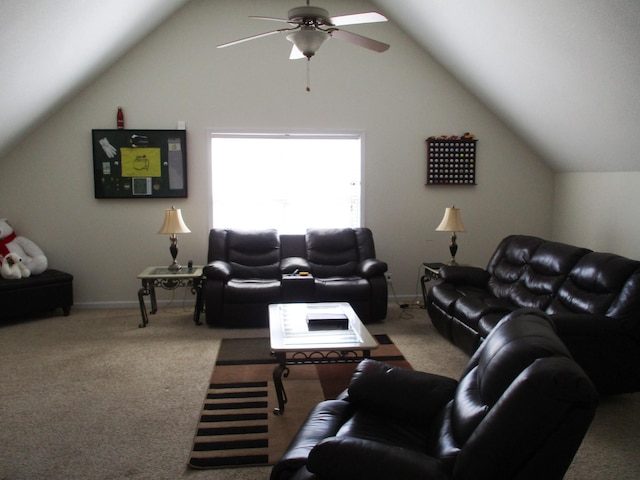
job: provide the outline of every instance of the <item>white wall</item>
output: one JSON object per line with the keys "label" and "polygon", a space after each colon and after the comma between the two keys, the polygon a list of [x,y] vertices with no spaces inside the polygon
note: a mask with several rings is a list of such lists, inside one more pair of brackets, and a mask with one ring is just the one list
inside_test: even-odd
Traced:
{"label": "white wall", "polygon": [[[248,19],[246,15],[282,16],[300,1],[193,0],[49,119],[25,141],[0,160],[0,216],[10,217],[18,232],[37,242],[48,254],[51,266],[73,273],[76,304],[134,304],[139,284],[135,276],[147,266],[169,263],[168,237],[157,235],[165,207],[179,206],[192,233],[179,236],[180,260],[204,263],[209,226],[207,132],[212,129],[277,129],[364,130],[366,137],[365,224],[374,231],[378,256],[389,263],[398,295],[414,295],[421,261],[448,261],[449,234],[434,231],[447,205],[460,207],[467,232],[459,235],[458,262],[484,265],[500,239],[509,233],[524,233],[550,237],[554,189],[552,172],[501,123],[392,23],[352,27],[352,31],[392,44],[391,50],[381,55],[330,39],[311,62],[311,93],[305,92],[306,68],[304,61],[288,61],[290,44],[279,35],[225,49],[214,49],[220,43],[275,28],[271,23]],[[127,128],[175,129],[177,120],[187,121],[189,199],[94,200],[91,141],[91,128],[115,128],[116,106],[123,105]],[[425,187],[426,164],[424,139],[433,134],[461,134],[467,131],[477,134],[478,142],[477,187]],[[373,9],[368,2],[327,0],[322,5],[335,15]]]}
{"label": "white wall", "polygon": [[637,207],[640,203],[640,172],[616,172],[614,173],[565,173],[556,175],[553,232],[553,236],[556,240],[586,247],[598,251],[612,252],[635,259],[640,259],[640,212]]}

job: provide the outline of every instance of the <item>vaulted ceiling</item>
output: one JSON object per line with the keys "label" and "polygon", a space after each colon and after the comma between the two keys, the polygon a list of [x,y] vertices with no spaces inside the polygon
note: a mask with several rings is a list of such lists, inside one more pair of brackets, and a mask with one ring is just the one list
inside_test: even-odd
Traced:
{"label": "vaulted ceiling", "polygon": [[[640,90],[638,86],[640,75],[640,3],[636,0],[542,0],[530,1],[496,0],[370,0],[373,5],[398,25],[544,158],[555,171],[640,171]],[[0,156],[26,137],[33,128],[189,0],[37,0],[0,0]],[[343,12],[331,11],[333,15],[354,13],[345,0]],[[246,13],[262,15],[279,13],[259,11]]]}

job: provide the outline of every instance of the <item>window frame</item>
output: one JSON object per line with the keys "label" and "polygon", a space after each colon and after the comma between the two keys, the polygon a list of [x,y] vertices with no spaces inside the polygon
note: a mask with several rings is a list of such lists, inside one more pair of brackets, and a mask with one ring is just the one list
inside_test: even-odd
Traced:
{"label": "window frame", "polygon": [[365,144],[365,132],[362,130],[320,130],[312,129],[284,130],[262,129],[257,130],[243,129],[209,129],[207,136],[207,157],[208,175],[207,179],[208,191],[208,217],[209,229],[213,228],[213,185],[212,180],[213,176],[212,139],[216,137],[235,138],[260,138],[258,137],[309,139],[330,139],[351,138],[360,140],[360,226],[365,226],[365,205],[366,201],[365,194],[365,175],[366,167]]}

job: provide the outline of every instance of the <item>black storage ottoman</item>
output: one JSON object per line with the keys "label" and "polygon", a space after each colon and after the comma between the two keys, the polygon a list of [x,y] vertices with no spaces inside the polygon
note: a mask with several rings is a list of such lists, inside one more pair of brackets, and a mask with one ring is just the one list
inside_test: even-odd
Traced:
{"label": "black storage ottoman", "polygon": [[40,274],[25,278],[7,280],[0,277],[0,320],[26,316],[53,310],[61,308],[65,316],[69,315],[70,309],[73,304],[73,290],[72,285],[73,275],[53,269],[49,269]]}

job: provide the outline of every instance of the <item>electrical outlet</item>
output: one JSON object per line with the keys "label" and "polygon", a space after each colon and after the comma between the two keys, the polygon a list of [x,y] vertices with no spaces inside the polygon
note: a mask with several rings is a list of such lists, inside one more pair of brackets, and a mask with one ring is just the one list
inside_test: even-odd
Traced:
{"label": "electrical outlet", "polygon": [[391,281],[392,274],[390,272],[386,272],[385,274],[386,278],[387,281]]}

